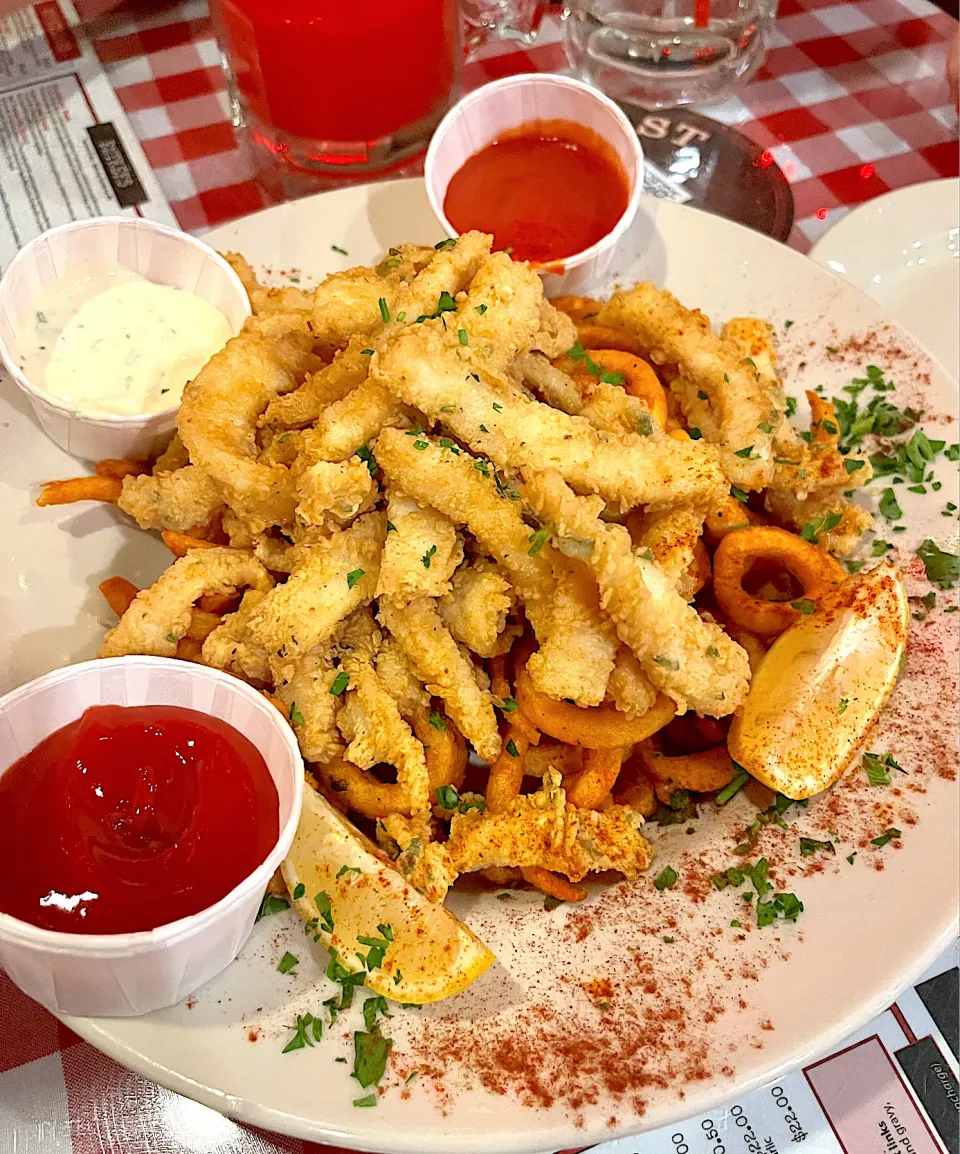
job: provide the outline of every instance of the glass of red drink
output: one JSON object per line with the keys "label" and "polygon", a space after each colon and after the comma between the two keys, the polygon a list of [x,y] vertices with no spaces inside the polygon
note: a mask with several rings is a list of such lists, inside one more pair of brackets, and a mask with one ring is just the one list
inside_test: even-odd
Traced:
{"label": "glass of red drink", "polygon": [[235,123],[243,129],[262,173],[264,160],[279,178],[285,194],[303,192],[303,178],[360,175],[397,166],[423,150],[437,124],[457,96],[464,53],[495,36],[529,42],[536,36],[544,0],[370,0],[358,6],[333,0],[214,0],[212,11],[229,84]]}

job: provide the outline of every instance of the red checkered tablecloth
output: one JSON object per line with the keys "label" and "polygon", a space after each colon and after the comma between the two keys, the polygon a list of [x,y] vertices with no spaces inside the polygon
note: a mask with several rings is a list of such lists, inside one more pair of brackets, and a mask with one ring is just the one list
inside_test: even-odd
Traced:
{"label": "red checkered tablecloth", "polygon": [[[957,114],[948,89],[945,64],[948,41],[957,31],[957,22],[925,0],[862,0],[857,4],[815,0],[782,0],[771,49],[764,67],[738,98],[704,109],[707,115],[737,127],[779,164],[794,190],[796,222],[789,243],[804,251],[852,205],[902,186],[958,174]],[[216,43],[212,37],[204,0],[185,0],[144,15],[142,10],[127,8],[92,27],[97,51],[183,229],[195,231],[256,210],[270,202],[254,181],[247,160],[236,145]],[[490,45],[479,59],[466,66],[464,80],[468,89],[507,74],[565,68],[559,21],[550,16],[537,46],[523,51],[505,43]]]}
{"label": "red checkered tablecloth", "polygon": [[[945,63],[948,40],[957,33],[957,23],[925,0],[871,0],[839,4],[826,0],[781,0],[779,19],[767,63],[740,97],[704,110],[711,117],[736,126],[766,150],[760,161],[776,161],[792,185],[797,219],[789,242],[803,251],[853,205],[899,187],[958,173],[957,116],[948,90]],[[329,1154],[331,1148],[265,1133],[240,1125],[126,1071],[83,1042],[20,992],[0,973],[0,1154]],[[97,51],[183,229],[195,231],[259,209],[268,203],[235,141],[219,58],[203,0],[125,8],[91,25]],[[506,74],[565,67],[559,27],[551,18],[538,46],[523,51],[495,44],[464,70],[468,89]]]}

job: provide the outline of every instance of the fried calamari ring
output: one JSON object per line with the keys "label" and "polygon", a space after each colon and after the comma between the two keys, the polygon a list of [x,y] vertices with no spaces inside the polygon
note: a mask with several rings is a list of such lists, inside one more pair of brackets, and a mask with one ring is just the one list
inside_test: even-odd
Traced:
{"label": "fried calamari ring", "polygon": [[644,356],[646,351],[642,343],[631,334],[618,329],[591,321],[585,324],[578,324],[578,343],[583,347],[601,347],[625,352],[637,356]]}
{"label": "fried calamari ring", "polygon": [[738,773],[724,743],[702,752],[670,756],[663,755],[660,741],[653,739],[639,743],[636,749],[636,756],[643,770],[656,781],[672,790],[681,789],[696,792],[711,792],[722,789],[731,782]]}
{"label": "fried calamari ring", "polygon": [[803,599],[816,602],[846,578],[845,571],[833,558],[811,543],[788,531],[769,526],[756,526],[731,532],[723,538],[714,555],[714,593],[723,612],[738,626],[761,636],[772,636],[783,632],[802,615],[792,602],[769,601],[747,592],[742,583],[752,564],[760,559],[772,562],[786,569],[803,587]]}
{"label": "fried calamari ring", "polygon": [[653,706],[644,714],[631,718],[609,705],[584,708],[553,699],[535,689],[524,664],[516,670],[516,694],[520,709],[527,719],[543,733],[566,743],[583,746],[592,750],[617,749],[634,744],[647,738],[667,724],[676,713],[675,703],[660,693]]}
{"label": "fried calamari ring", "polygon": [[[314,765],[314,771],[327,789],[343,800],[348,808],[367,817],[380,818],[393,813],[411,814],[410,798],[401,784],[380,782],[372,772],[364,770],[337,756],[328,763]],[[451,723],[439,731],[431,724],[429,711],[417,710],[409,720],[415,735],[424,747],[429,780],[430,798],[435,798],[437,790],[447,785],[459,789],[463,782],[467,756],[466,745],[462,737]]]}
{"label": "fried calamari ring", "polygon": [[600,302],[592,298],[576,296],[563,296],[551,300],[552,306],[569,317],[579,327],[596,318],[602,306]]}
{"label": "fried calamari ring", "polygon": [[153,586],[137,595],[115,628],[107,634],[99,654],[100,658],[135,654],[174,657],[177,651],[177,642],[187,635],[195,603],[202,595],[210,593],[225,594],[243,586],[264,591],[273,588],[273,581],[265,568],[248,553],[221,547],[194,550],[168,568]]}

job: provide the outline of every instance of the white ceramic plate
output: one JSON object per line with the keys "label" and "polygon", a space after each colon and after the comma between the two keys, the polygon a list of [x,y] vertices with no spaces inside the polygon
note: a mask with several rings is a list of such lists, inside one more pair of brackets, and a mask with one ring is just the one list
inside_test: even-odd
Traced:
{"label": "white ceramic plate", "polygon": [[[937,612],[916,628],[908,671],[870,747],[893,752],[909,773],[892,789],[870,788],[856,771],[828,796],[788,811],[789,830],[768,827],[757,850],[769,857],[779,888],[797,893],[807,907],[799,922],[755,930],[739,891],[716,892],[708,875],[738,861],[731,850],[757,811],[742,794],[720,813],[707,806],[698,822],[656,830],[658,865],[673,864],[681,883],[660,894],[649,876],[632,885],[598,886],[586,905],[547,911],[532,892],[501,902],[492,894],[456,893],[451,904],[494,949],[499,962],[462,996],[430,1008],[396,1011],[385,1029],[396,1041],[387,1089],[375,1110],[351,1105],[363,1092],[349,1076],[357,1008],[313,1048],[282,1055],[290,1023],[334,993],[324,978],[325,955],[309,945],[293,912],[262,920],[235,965],[186,1004],[136,1020],[71,1020],[69,1026],[113,1057],[161,1083],[239,1119],[270,1129],[365,1150],[475,1154],[554,1150],[667,1124],[756,1087],[834,1044],[881,1009],[938,955],[957,931],[955,616]],[[790,393],[824,382],[829,396],[868,363],[881,364],[897,382],[896,403],[927,408],[929,433],[955,439],[956,386],[858,290],[800,255],[752,231],[691,208],[646,200],[618,263],[622,282],[652,277],[719,320],[743,313],[769,317],[777,326]],[[9,387],[0,430],[0,514],[4,530],[0,566],[0,690],[64,662],[92,656],[111,617],[95,585],[113,573],[147,584],[169,560],[157,539],[136,530],[110,507],[37,508],[32,504],[40,480],[74,474],[77,465],[45,440]],[[393,243],[440,240],[420,181],[348,189],[269,210],[211,233],[210,242],[305,283],[353,263],[370,262]],[[941,499],[906,496],[909,531],[894,536],[914,594],[929,589],[912,549],[927,535],[955,549],[956,522],[940,516]],[[799,833],[837,842],[837,856],[799,857]],[[902,847],[873,848],[868,840],[892,824],[903,830]],[[280,975],[276,965],[287,948],[302,959],[295,973]],[[956,465],[938,464],[946,492],[956,485]],[[851,336],[865,344],[861,354],[848,352]],[[422,1075],[408,1086],[401,1080],[416,1068]]]}
{"label": "white ceramic plate", "polygon": [[956,379],[960,372],[960,179],[952,178],[909,186],[865,203],[852,210],[819,240],[809,255],[820,264],[845,277],[883,306],[886,312],[920,340]]}

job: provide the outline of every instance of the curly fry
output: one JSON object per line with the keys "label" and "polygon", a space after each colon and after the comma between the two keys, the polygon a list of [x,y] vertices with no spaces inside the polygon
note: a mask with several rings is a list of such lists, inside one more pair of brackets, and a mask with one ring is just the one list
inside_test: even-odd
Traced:
{"label": "curly fry", "polygon": [[637,768],[629,775],[632,779],[629,785],[614,795],[614,804],[628,806],[638,812],[645,817],[650,817],[656,811],[658,799],[655,792],[654,785],[648,775]]}
{"label": "curly fry", "polygon": [[237,593],[229,594],[216,594],[212,593],[201,596],[196,603],[196,608],[203,611],[220,615],[236,610],[241,600],[241,594]]}
{"label": "curly fry", "polygon": [[172,531],[162,531],[161,536],[164,543],[177,559],[185,556],[191,551],[197,549],[207,549],[216,547],[215,543],[184,533]]}
{"label": "curly fry", "polygon": [[202,663],[202,642],[190,636],[185,636],[177,642],[175,655],[178,659]]}
{"label": "curly fry", "polygon": [[50,481],[43,484],[35,504],[41,507],[73,503],[83,501],[98,501],[116,504],[122,491],[122,481],[114,477],[90,476],[61,480]]}
{"label": "curly fry", "polygon": [[[519,794],[524,774],[525,761],[529,743],[522,733],[510,726],[501,752],[495,762],[491,765],[485,795],[488,812],[501,813],[508,811]],[[515,754],[510,751],[510,745],[516,750]]]}
{"label": "curly fry", "polygon": [[734,530],[764,523],[763,518],[751,510],[746,505],[729,494],[725,500],[708,511],[704,524],[704,536],[710,546],[715,546],[729,533]]}
{"label": "curly fry", "polygon": [[743,587],[742,580],[755,560],[764,559],[784,567],[803,586],[803,600],[817,601],[846,577],[845,571],[835,560],[816,546],[785,530],[769,526],[755,526],[731,532],[723,538],[714,555],[714,592],[721,609],[736,625],[762,636],[773,636],[782,632],[801,616],[801,611],[793,607],[798,603],[769,601],[749,593]]}
{"label": "curly fry", "polygon": [[195,608],[192,613],[186,636],[191,639],[201,642],[211,633],[222,624],[222,617],[218,614],[203,611]]}
{"label": "curly fry", "polygon": [[110,607],[118,617],[122,617],[131,603],[140,591],[140,588],[121,576],[115,576],[106,579],[97,586]]}
{"label": "curly fry", "polygon": [[151,469],[150,463],[132,458],[120,458],[118,459],[105,459],[95,462],[94,469],[96,476],[121,480],[127,476],[136,476],[150,473]]}
{"label": "curly fry", "polygon": [[644,771],[657,781],[672,790],[683,789],[695,792],[710,792],[721,789],[732,781],[737,772],[725,745],[719,745],[702,752],[670,757],[663,755],[659,742],[654,738],[637,746],[636,755]]}
{"label": "curly fry", "polygon": [[[316,763],[314,772],[327,790],[345,800],[343,807],[372,818],[381,818],[393,813],[412,813],[405,788],[398,783],[382,783],[374,774],[336,756],[328,764]],[[447,785],[462,786],[467,757],[466,745],[461,735],[450,722],[440,732],[431,725],[429,710],[417,710],[409,720],[416,737],[424,746],[431,799],[435,798],[437,790]]]}
{"label": "curly fry", "polygon": [[587,350],[587,355],[605,370],[619,374],[623,377],[623,388],[629,394],[645,402],[653,419],[663,428],[666,426],[668,415],[665,391],[652,367],[645,361],[633,354],[617,349],[602,348],[592,349]]}
{"label": "curly fry", "polygon": [[645,356],[646,350],[641,343],[628,333],[606,326],[598,325],[592,322],[584,325],[578,325],[578,343],[583,347],[607,348],[630,353],[636,356]]}
{"label": "curly fry", "polygon": [[516,693],[521,712],[542,732],[561,741],[595,750],[617,748],[632,745],[650,736],[669,722],[676,712],[676,705],[661,693],[647,712],[632,718],[608,705],[585,708],[575,706],[563,701],[556,701],[535,689],[524,664],[518,668],[516,676]]}
{"label": "curly fry", "polygon": [[581,325],[595,318],[602,306],[600,302],[592,298],[576,296],[565,296],[554,299],[550,302],[552,306],[569,317],[577,326]]}
{"label": "curly fry", "polygon": [[586,890],[582,887],[575,885],[561,875],[537,866],[521,867],[521,874],[524,880],[548,896],[563,902],[576,902],[584,900],[588,895]]}
{"label": "curly fry", "polygon": [[[512,698],[512,690],[506,674],[506,655],[497,655],[489,660],[489,671],[491,679],[491,693],[502,701]],[[509,721],[511,726],[519,731],[527,740],[530,745],[538,745],[540,738],[540,733],[532,722],[521,713],[518,708],[510,714]]]}
{"label": "curly fry", "polygon": [[569,803],[584,809],[596,809],[613,788],[619,775],[622,762],[622,750],[618,748],[606,748],[597,750],[589,749],[585,750],[583,758],[583,770],[567,790],[567,799]]}

